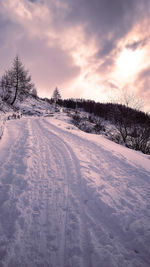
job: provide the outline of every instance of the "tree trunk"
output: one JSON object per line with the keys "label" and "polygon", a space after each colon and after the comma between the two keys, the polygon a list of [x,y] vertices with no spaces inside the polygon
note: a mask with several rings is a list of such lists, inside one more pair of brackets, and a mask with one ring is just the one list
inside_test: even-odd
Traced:
{"label": "tree trunk", "polygon": [[15,91],[15,95],[13,100],[11,104],[12,106],[16,100],[17,97],[18,87],[17,85],[15,89],[17,89]]}

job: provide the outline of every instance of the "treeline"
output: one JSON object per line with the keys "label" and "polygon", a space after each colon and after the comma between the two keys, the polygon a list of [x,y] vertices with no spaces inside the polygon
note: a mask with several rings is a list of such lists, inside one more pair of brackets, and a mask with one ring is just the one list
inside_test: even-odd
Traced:
{"label": "treeline", "polygon": [[77,100],[71,99],[67,99],[65,100],[59,100],[58,103],[61,106],[72,109],[80,109],[84,111],[95,115],[105,119],[105,120],[109,120],[115,123],[124,119],[125,120],[129,123],[133,124],[137,123],[138,124],[145,124],[150,125],[150,116],[147,114],[141,111],[135,110],[124,105],[119,104],[107,103],[101,103],[89,100],[83,100],[85,99]]}
{"label": "treeline", "polygon": [[[95,124],[93,129],[99,129],[103,131],[105,127],[102,124],[100,120],[101,118],[109,121],[114,124],[117,130],[115,133],[109,132],[107,134],[111,140],[124,145],[129,148],[142,151],[143,153],[150,154],[150,115],[138,110],[133,109],[120,104],[106,103],[97,103],[93,101],[81,99],[81,100],[68,99],[66,100],[58,100],[58,104],[66,108],[74,110],[77,113],[73,117],[74,122],[76,126],[83,127],[85,118],[83,119],[80,115],[78,111],[84,111],[90,114],[89,121],[92,119]],[[94,121],[91,115],[100,118]],[[87,127],[84,128],[87,129]],[[89,127],[88,130],[89,132]]]}

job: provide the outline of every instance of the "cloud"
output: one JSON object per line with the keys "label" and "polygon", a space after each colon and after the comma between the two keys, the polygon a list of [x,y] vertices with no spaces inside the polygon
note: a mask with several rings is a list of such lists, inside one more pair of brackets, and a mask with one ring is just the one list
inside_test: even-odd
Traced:
{"label": "cloud", "polygon": [[32,3],[36,3],[38,1],[36,0],[27,0]]}
{"label": "cloud", "polygon": [[145,96],[145,93],[146,95],[148,91],[149,93],[149,97],[150,95],[150,66],[148,66],[148,67],[140,71],[138,75],[137,76],[136,83],[138,83],[139,84],[138,89],[139,87],[139,92],[141,96]]}
{"label": "cloud", "polygon": [[[69,92],[75,96],[76,92],[78,98],[80,95],[89,96],[96,95],[98,101],[102,92],[109,86],[112,90],[119,87],[121,76],[114,79],[113,75],[118,57],[124,48],[134,51],[138,49],[144,49],[149,47],[148,27],[143,27],[147,29],[143,37],[143,30],[138,25],[149,25],[150,0],[86,0],[35,0],[0,0],[0,44],[1,48],[0,53],[1,60],[0,73],[10,64],[10,59],[12,60],[18,52],[24,63],[30,71],[41,94],[49,94],[48,89],[56,86],[65,87],[64,95],[70,97]],[[147,80],[147,76],[140,79],[140,85],[142,88],[142,81]],[[107,81],[115,81],[115,87]],[[70,85],[76,80],[75,85]],[[94,90],[100,92],[95,94]]]}
{"label": "cloud", "polygon": [[138,74],[136,78],[135,85],[136,87],[138,84],[138,95],[144,100],[145,104],[145,110],[149,111],[150,113],[150,104],[149,106],[150,100],[150,64],[149,66],[141,70]]}
{"label": "cloud", "polygon": [[100,65],[97,70],[98,73],[101,74],[107,74],[111,72],[114,66],[115,62],[115,61],[112,55],[106,58],[105,59]]}
{"label": "cloud", "polygon": [[57,86],[65,86],[66,82],[67,84],[80,74],[80,67],[75,64],[71,56],[68,51],[64,51],[60,46],[55,43],[54,45],[48,45],[47,40],[35,39],[25,40],[25,36],[20,42],[19,47],[20,47],[19,51],[21,55],[23,55],[28,65],[32,71],[33,77],[39,86],[39,90],[45,89],[45,93],[49,93],[49,91],[53,89]]}
{"label": "cloud", "polygon": [[[4,36],[0,40],[1,49],[0,53],[1,59],[3,59],[4,64],[0,70],[0,74],[2,74],[4,70],[10,66],[10,59],[11,61],[18,52],[25,65],[30,71],[34,81],[38,88],[39,93],[43,95],[44,93],[49,95],[49,92],[54,89],[55,86],[64,86],[71,81],[80,74],[80,67],[76,63],[69,50],[62,47],[61,40],[57,38],[58,33],[54,30],[50,24],[51,18],[50,20],[49,16],[51,12],[47,11],[45,5],[40,6],[41,3],[36,4],[35,0],[29,7],[27,1],[20,1],[21,4],[17,11],[15,8],[19,0],[14,0],[13,6],[11,6],[12,10],[10,10],[8,6],[4,5],[3,11],[4,15],[7,9],[7,16],[9,19],[5,20],[0,16],[0,30],[1,36]],[[34,9],[32,5],[36,5]],[[41,16],[40,11],[43,12]],[[26,17],[27,13],[29,15]]]}
{"label": "cloud", "polygon": [[146,12],[146,7],[149,5],[147,0],[143,0],[142,6],[141,1],[135,0],[131,1],[131,0],[97,0],[77,0],[75,1],[71,0],[67,0],[69,8],[67,13],[66,18],[69,23],[76,24],[82,24],[85,30],[88,40],[93,34],[95,37],[99,45],[99,53],[100,57],[104,56],[112,51],[117,43],[118,40],[123,37],[129,32],[136,20],[140,18],[141,10]]}
{"label": "cloud", "polygon": [[0,57],[1,61],[0,68],[0,77],[4,70],[8,68],[8,65],[10,65],[12,56],[14,57],[16,53],[16,43],[18,39],[22,34],[22,27],[14,22],[13,22],[7,18],[4,18],[0,13]]}
{"label": "cloud", "polygon": [[143,40],[134,41],[130,43],[129,42],[126,46],[127,49],[130,49],[134,51],[135,50],[139,48],[143,48],[147,43],[147,39],[143,39]]}

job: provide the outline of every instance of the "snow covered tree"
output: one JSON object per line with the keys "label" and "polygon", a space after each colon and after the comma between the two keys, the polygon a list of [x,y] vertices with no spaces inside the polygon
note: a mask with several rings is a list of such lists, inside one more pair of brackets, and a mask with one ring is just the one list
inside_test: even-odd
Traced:
{"label": "snow covered tree", "polygon": [[57,102],[57,101],[61,99],[61,96],[57,87],[56,87],[53,93],[52,99],[56,104]]}
{"label": "snow covered tree", "polygon": [[5,72],[1,79],[1,90],[3,95],[3,99],[9,102],[12,106],[16,100],[17,99],[23,100],[27,95],[31,93],[34,87],[34,85],[31,81],[31,77],[28,73],[28,72],[24,67],[18,56],[16,56],[14,60],[11,68]]}

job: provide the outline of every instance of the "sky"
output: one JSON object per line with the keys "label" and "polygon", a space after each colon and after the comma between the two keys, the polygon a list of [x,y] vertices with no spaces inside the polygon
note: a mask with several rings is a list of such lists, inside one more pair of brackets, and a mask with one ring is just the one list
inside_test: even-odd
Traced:
{"label": "sky", "polygon": [[54,88],[58,87],[63,98],[82,98],[91,99],[101,102],[110,102],[116,100],[122,99],[123,95],[131,95],[142,104],[143,111],[150,112],[150,15],[150,0],[12,0],[0,0],[0,76],[10,67],[15,56],[18,54],[26,69],[28,69],[36,86],[39,96],[51,98]]}

